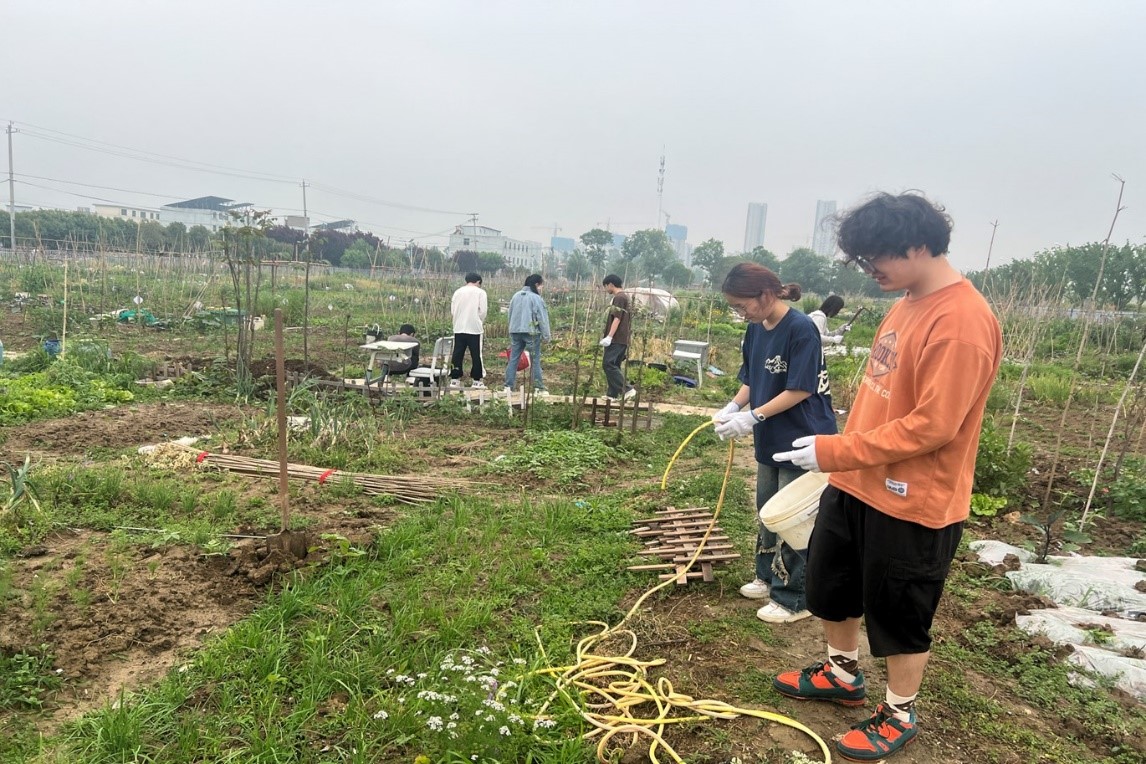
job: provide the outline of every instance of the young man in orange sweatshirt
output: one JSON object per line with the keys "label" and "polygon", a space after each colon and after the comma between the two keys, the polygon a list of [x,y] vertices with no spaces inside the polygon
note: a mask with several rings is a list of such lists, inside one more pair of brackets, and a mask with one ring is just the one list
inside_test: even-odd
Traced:
{"label": "young man in orange sweatshirt", "polygon": [[831,472],[808,549],[807,606],[823,623],[828,657],[806,669],[778,674],[772,686],[783,695],[804,700],[826,700],[853,707],[865,704],[866,687],[858,662],[860,622],[864,618],[872,655],[887,659],[887,694],[870,719],[854,726],[836,742],[841,755],[855,761],[877,761],[902,749],[918,734],[914,704],[930,654],[931,626],[968,512],[977,448],[986,399],[1000,365],[1002,340],[998,322],[980,293],[947,260],[951,221],[943,209],[915,192],[896,196],[880,194],[841,217],[838,244],[848,258],[871,276],[884,292],[905,291],[879,326],[861,385],[843,434],[809,436],[793,441],[793,450],[772,457],[811,470]]}

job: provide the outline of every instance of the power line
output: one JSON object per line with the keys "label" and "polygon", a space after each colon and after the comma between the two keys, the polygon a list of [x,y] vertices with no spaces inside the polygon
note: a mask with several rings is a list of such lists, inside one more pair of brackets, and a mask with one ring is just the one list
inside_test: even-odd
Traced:
{"label": "power line", "polygon": [[[30,182],[25,180],[17,180],[21,185],[65,194],[84,199],[117,205],[123,205],[121,201]],[[440,231],[426,232],[357,220],[357,222],[375,229],[411,234],[415,234],[415,238],[425,238],[446,235],[454,230],[454,226]],[[49,178],[20,174],[22,178],[33,177],[52,182],[76,185],[100,189],[114,190],[141,195],[169,198],[179,198],[148,192],[115,188]],[[311,209],[310,215],[332,221],[347,219],[345,215],[333,214]],[[303,212],[299,208],[277,207],[276,209],[288,212]],[[272,205],[255,204],[252,206],[272,208]]]}
{"label": "power line", "polygon": [[[297,183],[297,180],[271,174],[226,167],[118,145],[26,123],[19,123],[34,130],[22,129],[21,133],[37,139],[137,161],[195,171],[274,183]],[[313,187],[346,198],[371,204],[410,211],[448,215],[464,215],[469,213],[412,205],[380,199],[355,192],[320,183],[309,183]],[[62,138],[35,132],[41,130],[68,137]]]}
{"label": "power line", "polygon": [[[42,126],[21,122],[21,125],[74,139],[80,141],[130,152],[170,160],[184,164],[197,165],[222,170],[233,173],[239,173],[245,176],[262,176],[266,179],[274,182],[293,183],[297,180],[276,174],[248,170],[207,163],[144,150],[89,138]],[[50,140],[49,136],[37,136]]]}

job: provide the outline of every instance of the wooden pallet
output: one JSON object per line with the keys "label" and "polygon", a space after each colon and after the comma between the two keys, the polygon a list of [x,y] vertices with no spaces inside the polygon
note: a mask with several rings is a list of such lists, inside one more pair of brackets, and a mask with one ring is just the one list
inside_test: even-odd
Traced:
{"label": "wooden pallet", "polygon": [[[628,570],[650,570],[665,571],[657,575],[662,580],[675,580],[678,585],[686,584],[690,579],[701,579],[707,582],[714,582],[714,567],[739,558],[739,554],[731,551],[734,547],[718,525],[713,525],[713,515],[705,508],[667,508],[656,512],[654,517],[634,521],[630,533],[646,540],[645,547],[638,555],[659,557],[667,562],[629,566]],[[690,569],[686,567],[703,540],[705,546]],[[711,524],[712,529],[705,541],[705,535]]]}

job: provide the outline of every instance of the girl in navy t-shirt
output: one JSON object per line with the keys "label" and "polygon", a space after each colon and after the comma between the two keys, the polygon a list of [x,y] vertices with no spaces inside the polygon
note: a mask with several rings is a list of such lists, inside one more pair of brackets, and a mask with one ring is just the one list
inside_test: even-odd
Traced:
{"label": "girl in navy t-shirt", "polygon": [[[758,468],[756,494],[757,510],[780,489],[804,472],[773,460],[771,455],[789,448],[793,439],[808,435],[837,433],[837,429],[819,331],[809,317],[783,303],[800,299],[801,292],[799,284],[782,285],[775,273],[755,263],[745,262],[734,267],[723,282],[722,292],[730,307],[749,323],[742,344],[742,364],[738,376],[742,386],[730,403],[714,416],[721,439],[753,434]],[[805,554],[788,546],[775,534],[759,523],[755,580],[739,589],[744,596],[757,600],[771,596],[771,601],[758,610],[757,617],[771,623],[788,623],[808,617],[804,587]]]}

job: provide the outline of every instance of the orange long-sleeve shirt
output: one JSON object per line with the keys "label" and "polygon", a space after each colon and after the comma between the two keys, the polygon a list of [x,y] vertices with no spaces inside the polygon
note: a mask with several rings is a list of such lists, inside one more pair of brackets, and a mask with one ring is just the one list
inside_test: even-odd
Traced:
{"label": "orange long-sleeve shirt", "polygon": [[831,473],[830,483],[888,515],[936,529],[968,518],[978,441],[986,401],[1001,361],[1002,339],[999,325],[987,302],[966,279],[921,298],[905,297],[894,304],[879,327],[859,392],[842,435],[816,437],[816,454],[821,470]]}

